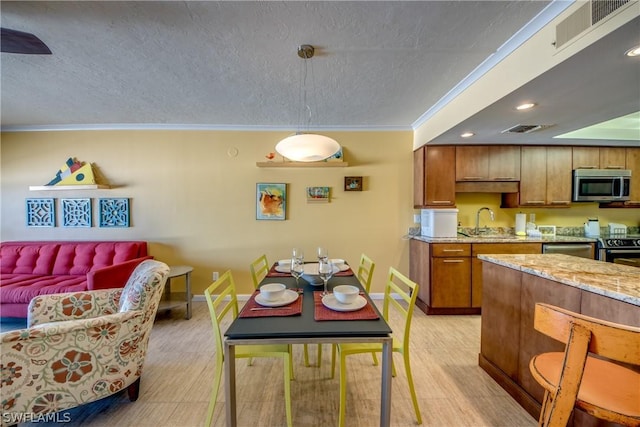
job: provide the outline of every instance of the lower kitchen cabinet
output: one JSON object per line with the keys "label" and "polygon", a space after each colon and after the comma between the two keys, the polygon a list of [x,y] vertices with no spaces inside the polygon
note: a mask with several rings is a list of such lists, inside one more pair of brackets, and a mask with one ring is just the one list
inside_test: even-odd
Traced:
{"label": "lower kitchen cabinet", "polygon": [[476,258],[478,254],[487,254],[542,253],[542,243],[429,243],[417,240],[410,240],[410,278],[419,284],[419,290],[417,304],[426,314],[480,314],[482,303],[482,262]]}

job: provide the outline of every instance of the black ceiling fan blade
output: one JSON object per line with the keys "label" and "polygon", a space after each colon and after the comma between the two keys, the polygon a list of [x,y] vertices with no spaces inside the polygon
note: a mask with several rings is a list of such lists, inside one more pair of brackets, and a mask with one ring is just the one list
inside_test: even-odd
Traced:
{"label": "black ceiling fan blade", "polygon": [[36,36],[32,34],[15,30],[4,28],[0,28],[0,52],[23,54],[38,54],[43,55],[52,53],[50,49]]}

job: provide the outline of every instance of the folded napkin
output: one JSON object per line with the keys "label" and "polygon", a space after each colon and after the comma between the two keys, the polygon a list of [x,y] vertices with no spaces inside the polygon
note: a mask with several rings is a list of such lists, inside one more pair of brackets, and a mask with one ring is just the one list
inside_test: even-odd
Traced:
{"label": "folded napkin", "polygon": [[314,291],[314,319],[317,321],[340,320],[373,320],[380,319],[375,309],[371,306],[371,302],[367,300],[367,304],[362,308],[356,311],[342,312],[332,310],[324,306],[322,302],[322,291]]}
{"label": "folded napkin", "polygon": [[[243,318],[258,317],[277,317],[301,315],[302,309],[302,300],[303,296],[301,294],[293,303],[280,307],[266,307],[259,304],[255,301],[255,297],[259,294],[259,290],[255,290],[239,314],[239,317]],[[251,310],[255,308],[260,308],[260,310]]]}

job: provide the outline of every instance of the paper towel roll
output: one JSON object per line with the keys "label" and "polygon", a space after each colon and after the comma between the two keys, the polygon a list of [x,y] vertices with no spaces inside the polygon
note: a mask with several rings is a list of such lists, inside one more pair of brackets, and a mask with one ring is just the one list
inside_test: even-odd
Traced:
{"label": "paper towel roll", "polygon": [[526,214],[522,213],[518,213],[517,215],[516,213],[515,224],[515,229],[516,235],[526,235]]}

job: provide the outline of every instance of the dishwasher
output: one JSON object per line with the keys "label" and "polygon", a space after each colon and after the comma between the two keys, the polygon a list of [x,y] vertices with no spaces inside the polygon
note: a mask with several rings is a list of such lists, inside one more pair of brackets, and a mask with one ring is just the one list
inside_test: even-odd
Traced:
{"label": "dishwasher", "polygon": [[593,244],[587,243],[546,243],[542,245],[542,253],[547,254],[563,254],[586,258],[593,259],[595,254],[594,248]]}

